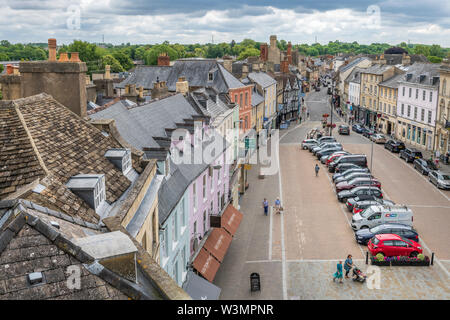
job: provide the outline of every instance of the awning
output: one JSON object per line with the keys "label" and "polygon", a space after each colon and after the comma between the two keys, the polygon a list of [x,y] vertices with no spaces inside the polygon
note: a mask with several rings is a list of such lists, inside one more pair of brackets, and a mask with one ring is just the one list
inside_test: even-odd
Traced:
{"label": "awning", "polygon": [[222,216],[221,221],[221,225],[226,231],[230,233],[231,236],[234,236],[243,218],[243,214],[236,209],[233,205],[229,204],[225,210]]}
{"label": "awning", "polygon": [[218,300],[221,292],[220,288],[200,277],[193,272],[188,270],[187,279],[183,285],[183,289],[190,295],[193,300]]}
{"label": "awning", "polygon": [[231,235],[222,228],[213,228],[212,232],[208,237],[203,247],[205,249],[209,252],[220,262],[222,262],[227,251],[231,243],[232,239]]}
{"label": "awning", "polygon": [[216,274],[220,266],[220,263],[207,251],[203,248],[201,248],[193,263],[193,267],[206,279],[211,282],[213,281]]}

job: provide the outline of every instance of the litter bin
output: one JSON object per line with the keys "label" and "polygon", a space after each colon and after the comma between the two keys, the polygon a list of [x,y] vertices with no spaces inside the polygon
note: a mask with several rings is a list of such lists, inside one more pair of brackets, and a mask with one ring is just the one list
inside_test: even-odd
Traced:
{"label": "litter bin", "polygon": [[257,273],[252,273],[250,276],[250,280],[251,292],[256,291],[260,291],[261,289],[260,279],[260,275]]}

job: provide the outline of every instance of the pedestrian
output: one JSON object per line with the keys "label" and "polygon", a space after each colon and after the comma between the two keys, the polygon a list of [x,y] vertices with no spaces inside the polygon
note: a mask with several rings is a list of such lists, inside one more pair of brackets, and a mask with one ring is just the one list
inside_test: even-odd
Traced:
{"label": "pedestrian", "polygon": [[449,162],[449,158],[450,156],[448,151],[445,156],[445,164],[447,164],[448,166]]}
{"label": "pedestrian", "polygon": [[336,279],[339,279],[339,283],[343,283],[343,271],[342,262],[341,259],[337,265],[337,270],[334,274],[333,277],[333,281],[334,283]]}
{"label": "pedestrian", "polygon": [[320,169],[318,165],[319,164],[316,164],[315,169],[316,178],[318,175],[319,169]]}
{"label": "pedestrian", "polygon": [[352,255],[349,254],[346,259],[344,264],[344,268],[346,271],[345,278],[349,279],[348,275],[351,269],[353,268]]}
{"label": "pedestrian", "polygon": [[307,116],[309,119],[310,115],[309,111],[307,111],[307,112]]}
{"label": "pedestrian", "polygon": [[275,204],[274,206],[276,210],[277,215],[278,214],[281,213],[282,209],[281,206],[281,202],[277,196],[277,199],[275,200]]}
{"label": "pedestrian", "polygon": [[266,198],[264,198],[263,205],[264,211],[264,213],[267,217],[268,213],[269,204]]}

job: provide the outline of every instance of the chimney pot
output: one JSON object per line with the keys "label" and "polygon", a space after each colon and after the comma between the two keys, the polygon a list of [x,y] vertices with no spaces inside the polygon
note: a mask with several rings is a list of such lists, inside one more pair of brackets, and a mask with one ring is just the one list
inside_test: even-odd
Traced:
{"label": "chimney pot", "polygon": [[53,61],[53,62],[57,61],[56,58],[56,49],[57,45],[56,40],[57,39],[51,38],[49,39],[48,40],[48,44],[49,56],[48,61]]}
{"label": "chimney pot", "polygon": [[19,71],[19,67],[17,66],[13,66],[13,74],[15,75],[19,75],[20,74]]}
{"label": "chimney pot", "polygon": [[79,53],[77,52],[72,52],[71,55],[70,62],[81,62],[81,60],[79,58]]}
{"label": "chimney pot", "polygon": [[111,79],[110,70],[110,65],[105,65],[105,73],[104,78],[107,79]]}
{"label": "chimney pot", "polygon": [[61,62],[67,62],[69,61],[68,57],[68,53],[66,52],[62,52],[61,54],[60,52],[60,57],[58,61]]}

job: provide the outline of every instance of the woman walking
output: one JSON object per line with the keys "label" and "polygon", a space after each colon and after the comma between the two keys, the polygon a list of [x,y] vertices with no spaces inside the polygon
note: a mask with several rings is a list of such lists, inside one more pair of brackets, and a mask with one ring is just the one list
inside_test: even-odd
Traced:
{"label": "woman walking", "polygon": [[352,255],[348,255],[347,259],[346,259],[344,264],[344,268],[346,271],[345,278],[347,279],[349,278],[348,275],[351,269],[353,268]]}
{"label": "woman walking", "polygon": [[337,271],[334,273],[333,278],[333,282],[335,282],[337,278],[338,280],[339,278],[339,283],[343,283],[343,272],[342,261],[339,261],[338,265],[337,263]]}

